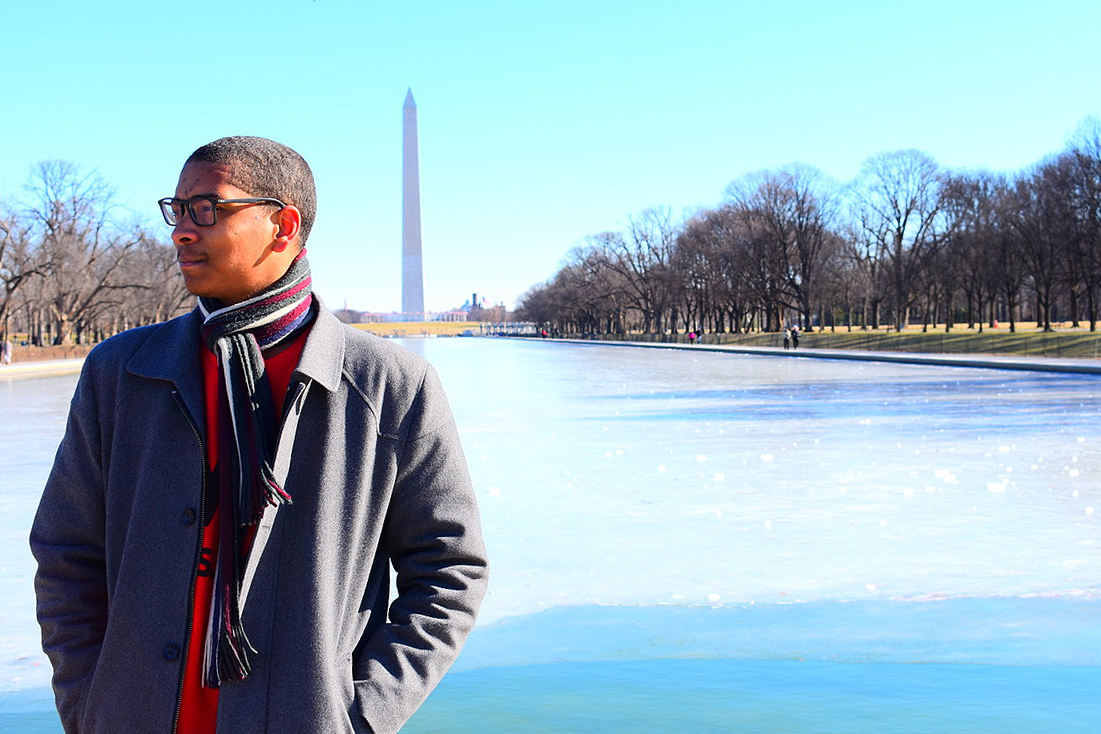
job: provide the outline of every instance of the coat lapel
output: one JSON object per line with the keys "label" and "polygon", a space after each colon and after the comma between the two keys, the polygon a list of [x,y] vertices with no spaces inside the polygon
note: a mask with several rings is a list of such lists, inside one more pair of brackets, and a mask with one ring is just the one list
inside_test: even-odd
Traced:
{"label": "coat lapel", "polygon": [[[275,451],[273,470],[276,481],[283,487],[288,477],[299,421],[306,403],[307,394],[314,383],[332,393],[339,387],[343,367],[344,341],[342,324],[318,302],[318,312],[307,336],[300,361],[292,377],[289,394],[284,409]],[[267,505],[257,529],[246,562],[239,598],[239,608],[243,611],[265,549],[271,535],[280,506]]]}

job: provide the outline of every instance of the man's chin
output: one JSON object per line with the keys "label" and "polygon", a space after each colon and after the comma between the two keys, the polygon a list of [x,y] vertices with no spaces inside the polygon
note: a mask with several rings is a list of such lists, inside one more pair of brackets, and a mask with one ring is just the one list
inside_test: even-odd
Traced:
{"label": "man's chin", "polygon": [[185,273],[183,279],[185,289],[194,296],[199,297],[214,297],[210,292],[209,287],[205,287],[201,280],[196,278],[189,278]]}

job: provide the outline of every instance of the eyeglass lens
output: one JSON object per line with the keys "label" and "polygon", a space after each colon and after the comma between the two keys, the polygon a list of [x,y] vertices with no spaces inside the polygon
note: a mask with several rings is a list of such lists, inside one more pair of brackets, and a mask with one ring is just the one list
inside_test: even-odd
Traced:
{"label": "eyeglass lens", "polygon": [[209,226],[214,224],[216,219],[216,206],[213,200],[200,197],[195,197],[189,200],[171,199],[162,202],[162,208],[167,222],[172,225],[177,224],[187,210],[196,226]]}

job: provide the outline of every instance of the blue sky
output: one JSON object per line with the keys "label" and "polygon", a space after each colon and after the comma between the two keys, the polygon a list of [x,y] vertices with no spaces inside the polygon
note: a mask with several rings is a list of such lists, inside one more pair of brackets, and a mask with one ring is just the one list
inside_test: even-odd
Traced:
{"label": "blue sky", "polygon": [[118,189],[118,200],[159,226],[154,201],[173,192],[182,160],[197,146],[227,134],[270,136],[303,152],[318,179],[320,211],[309,248],[316,288],[331,306],[380,311],[400,309],[401,231],[401,111],[407,88],[414,90],[419,116],[426,307],[437,311],[459,305],[473,293],[511,306],[527,288],[554,275],[566,253],[587,235],[622,227],[628,217],[650,206],[669,206],[677,216],[720,203],[726,184],[750,172],[803,161],[844,182],[875,152],[919,148],[947,167],[1018,171],[1061,149],[1083,118],[1101,113],[1101,4],[1095,1],[870,3],[772,2],[374,2],[355,0],[288,0],[169,3],[37,1],[5,4],[0,25],[0,198],[18,194],[35,162],[61,158],[97,171]]}

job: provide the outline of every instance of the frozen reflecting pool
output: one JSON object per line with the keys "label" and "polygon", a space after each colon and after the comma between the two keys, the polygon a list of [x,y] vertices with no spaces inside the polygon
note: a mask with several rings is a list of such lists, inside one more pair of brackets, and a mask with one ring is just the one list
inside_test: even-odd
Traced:
{"label": "frozen reflecting pool", "polygon": [[[1101,377],[739,355],[684,349],[655,349],[487,339],[424,339],[404,343],[436,364],[452,401],[479,496],[491,561],[491,588],[479,624],[452,674],[407,728],[408,732],[631,731],[916,731],[871,715],[902,686],[912,698],[894,703],[925,712],[937,731],[1082,731],[1101,714],[1095,691],[1101,680],[1101,516]],[[58,438],[75,376],[0,384],[6,483],[0,493],[0,536],[8,545],[0,604],[0,712],[40,707],[48,672],[34,625],[26,531]],[[519,700],[531,715],[550,707],[538,728],[510,707]],[[454,711],[468,709],[469,729],[456,726]]]}
{"label": "frozen reflecting pool", "polygon": [[833,600],[1044,594],[1072,598],[1096,595],[1101,564],[1096,507],[1101,508],[1101,384],[1098,377],[730,355],[705,352],[489,341],[427,340],[422,347],[444,374],[468,449],[494,553],[494,592],[485,609],[489,619],[567,604],[730,604]]}

